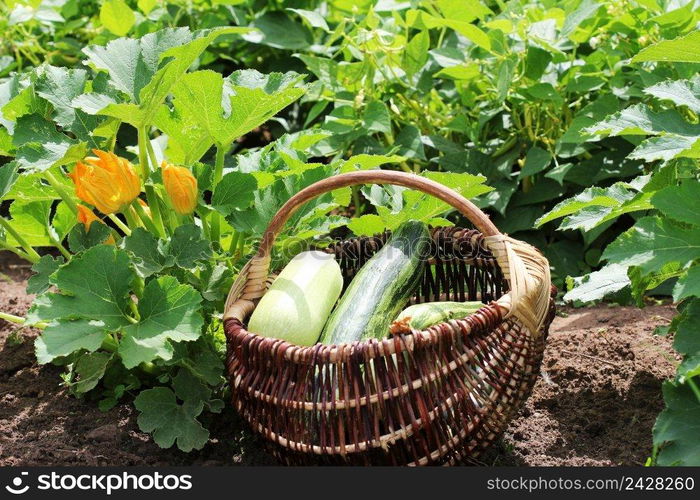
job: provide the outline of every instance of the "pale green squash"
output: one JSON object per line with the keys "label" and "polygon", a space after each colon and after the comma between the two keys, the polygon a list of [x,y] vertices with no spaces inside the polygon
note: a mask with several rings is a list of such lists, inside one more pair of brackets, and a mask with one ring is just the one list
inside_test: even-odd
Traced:
{"label": "pale green squash", "polygon": [[318,251],[307,251],[297,255],[283,269],[262,298],[253,313],[248,324],[248,330],[259,335],[285,340],[291,343],[303,346],[310,346],[317,342],[330,313],[342,290],[343,282],[341,270],[333,255]]}

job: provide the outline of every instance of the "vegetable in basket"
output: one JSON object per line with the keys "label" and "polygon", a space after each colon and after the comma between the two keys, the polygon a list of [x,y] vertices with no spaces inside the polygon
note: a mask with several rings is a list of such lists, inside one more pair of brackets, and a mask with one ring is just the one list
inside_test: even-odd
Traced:
{"label": "vegetable in basket", "polygon": [[274,281],[253,312],[248,325],[249,331],[268,337],[281,339],[298,345],[309,346],[317,342],[328,317],[342,290],[343,282],[341,270],[333,255],[318,251],[306,251],[297,255],[287,264]]}
{"label": "vegetable in basket", "polygon": [[453,319],[466,317],[481,308],[484,304],[478,301],[456,302],[445,301],[447,302],[431,302],[411,305],[400,313],[391,325],[390,328],[392,334],[407,333],[413,330],[423,330],[439,323]]}
{"label": "vegetable in basket", "polygon": [[382,249],[373,256],[359,271],[351,282],[336,308],[331,315],[321,337],[321,342],[325,344],[340,344],[373,338],[380,339],[388,336],[390,323],[402,309],[415,291],[423,274],[425,257],[430,246],[430,236],[426,224],[416,221],[408,221],[397,228]]}

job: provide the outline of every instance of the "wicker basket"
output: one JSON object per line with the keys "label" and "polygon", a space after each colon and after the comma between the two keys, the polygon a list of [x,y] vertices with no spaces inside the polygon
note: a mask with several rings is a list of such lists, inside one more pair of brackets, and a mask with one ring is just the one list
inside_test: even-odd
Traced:
{"label": "wicker basket", "polygon": [[[230,291],[225,310],[225,328],[228,344],[227,368],[235,407],[256,433],[263,435],[275,455],[286,464],[321,464],[426,465],[470,462],[500,434],[529,393],[539,372],[547,330],[554,312],[548,262],[534,247],[501,234],[477,207],[457,193],[423,177],[389,171],[358,171],[322,180],[296,194],[275,215],[265,233],[256,255],[246,265]],[[335,346],[320,345],[304,347],[246,332],[244,323],[271,282],[269,275],[270,253],[275,238],[291,215],[306,202],[336,188],[369,183],[399,185],[420,190],[451,204],[472,222],[477,229],[444,228],[433,230],[432,258],[413,301],[480,300],[486,304],[470,316],[382,340],[370,340]],[[342,268],[346,284],[370,256],[380,249],[387,236],[351,239],[331,246]]]}

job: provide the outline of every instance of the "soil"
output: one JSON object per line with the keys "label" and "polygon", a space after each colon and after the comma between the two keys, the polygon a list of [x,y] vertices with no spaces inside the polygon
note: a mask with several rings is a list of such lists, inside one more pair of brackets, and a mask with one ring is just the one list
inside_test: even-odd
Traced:
{"label": "soil", "polygon": [[[668,338],[651,336],[655,327],[667,323],[674,314],[672,305],[654,305],[642,309],[602,305],[585,309],[563,309],[552,325],[540,377],[529,400],[513,421],[497,446],[480,459],[479,463],[490,465],[642,465],[651,451],[651,430],[656,417],[663,407],[660,385],[673,375],[677,361]],[[38,332],[0,321],[0,466],[17,465],[267,465],[275,462],[263,452],[259,440],[246,431],[243,423],[229,407],[209,423],[212,438],[202,450],[186,454],[173,449],[161,450],[146,433],[139,432],[134,408],[128,401],[107,412],[100,411],[95,404],[73,398],[61,384],[61,367],[38,366],[33,351],[33,340]],[[30,274],[28,266],[9,255],[0,253],[0,311],[23,316],[33,299],[25,293],[26,281]]]}

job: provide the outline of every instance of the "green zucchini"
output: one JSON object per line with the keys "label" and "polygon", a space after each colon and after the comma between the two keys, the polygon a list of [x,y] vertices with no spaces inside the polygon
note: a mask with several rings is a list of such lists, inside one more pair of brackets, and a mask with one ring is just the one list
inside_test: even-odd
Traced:
{"label": "green zucchini", "polygon": [[382,249],[377,252],[357,273],[330,317],[321,337],[321,342],[325,344],[340,344],[372,338],[380,339],[389,335],[389,325],[415,292],[424,272],[424,262],[430,243],[430,237],[426,224],[416,221],[408,221],[397,228]]}
{"label": "green zucchini", "polygon": [[306,251],[295,256],[283,269],[260,300],[249,321],[248,330],[263,336],[281,339],[299,345],[308,346],[316,343],[332,309],[342,291],[343,281],[341,270],[333,255],[318,251]]}
{"label": "green zucchini", "polygon": [[394,334],[410,331],[411,329],[418,330],[423,330],[429,327],[442,322],[457,318],[463,318],[471,314],[481,308],[484,304],[481,302],[429,302],[410,306],[402,311],[391,325],[391,332]]}

